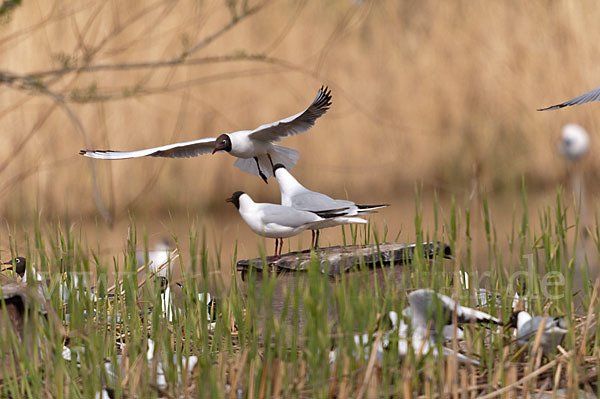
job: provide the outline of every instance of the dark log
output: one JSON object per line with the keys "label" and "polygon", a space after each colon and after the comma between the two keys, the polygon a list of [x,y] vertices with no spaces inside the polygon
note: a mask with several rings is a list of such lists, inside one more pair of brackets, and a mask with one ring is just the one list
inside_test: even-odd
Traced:
{"label": "dark log", "polygon": [[[384,266],[404,264],[410,263],[414,259],[416,244],[383,243],[378,245],[335,246],[324,248],[320,248],[315,251],[307,250],[301,252],[284,254],[277,260],[273,260],[271,256],[266,259],[267,270],[273,272],[298,272],[307,271],[312,261],[316,260],[320,264],[321,272],[334,276],[351,271],[362,265],[369,268],[375,268]],[[435,255],[448,259],[452,259],[452,251],[448,245],[440,242],[423,243],[424,257],[431,260]],[[236,263],[236,270],[242,272],[242,278],[250,268],[260,271],[264,269],[263,259],[257,258],[248,260],[241,260]]]}

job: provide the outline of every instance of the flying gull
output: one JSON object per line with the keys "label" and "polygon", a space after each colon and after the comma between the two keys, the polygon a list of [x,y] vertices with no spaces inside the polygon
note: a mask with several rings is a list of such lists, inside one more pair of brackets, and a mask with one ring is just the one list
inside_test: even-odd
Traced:
{"label": "flying gull", "polygon": [[224,151],[238,158],[234,165],[248,173],[260,176],[267,184],[267,178],[272,176],[272,169],[274,164],[281,163],[290,169],[296,164],[299,154],[297,150],[272,144],[286,137],[305,132],[313,126],[318,118],[325,114],[331,105],[331,91],[326,87],[321,87],[316,97],[310,106],[300,113],[273,123],[262,125],[253,130],[245,130],[222,134],[216,138],[212,137],[135,151],[85,150],[81,150],[80,154],[90,158],[114,160],[134,158],[150,156],[154,157],[187,158],[209,153]]}

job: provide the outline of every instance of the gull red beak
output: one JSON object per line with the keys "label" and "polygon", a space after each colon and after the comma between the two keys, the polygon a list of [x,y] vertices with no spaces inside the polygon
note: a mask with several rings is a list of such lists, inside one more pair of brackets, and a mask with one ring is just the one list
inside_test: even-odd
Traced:
{"label": "gull red beak", "polygon": [[226,202],[231,203],[233,202],[233,198],[231,197],[230,197],[226,199]]}
{"label": "gull red beak", "polygon": [[214,154],[221,149],[218,149],[220,148],[215,147],[212,152],[212,154]]}

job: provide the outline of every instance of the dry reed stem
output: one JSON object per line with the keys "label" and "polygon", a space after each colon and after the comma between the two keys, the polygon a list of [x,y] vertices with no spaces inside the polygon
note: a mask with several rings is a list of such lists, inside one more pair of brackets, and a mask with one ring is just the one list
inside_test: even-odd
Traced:
{"label": "dry reed stem", "polygon": [[342,399],[350,397],[350,391],[351,387],[349,383],[350,379],[349,372],[350,374],[350,358],[344,354],[343,359],[343,375],[341,376],[341,380],[339,384],[338,397]]}
{"label": "dry reed stem", "polygon": [[[506,385],[509,386],[515,384],[517,380],[518,374],[517,368],[515,364],[511,364],[506,375]],[[506,393],[506,398],[514,399],[518,396],[516,390],[511,390]]]}
{"label": "dry reed stem", "polygon": [[230,373],[230,386],[231,388],[229,394],[229,399],[234,399],[234,394],[237,390],[238,377],[243,373],[244,368],[247,358],[249,352],[249,348],[243,348],[241,355],[238,356],[238,360],[235,363]]}
{"label": "dry reed stem", "polygon": [[306,381],[306,361],[302,360],[300,360],[298,379],[297,390],[300,391],[303,389]]}
{"label": "dry reed stem", "polygon": [[256,367],[255,365],[258,360],[255,358],[251,360],[251,361],[249,369],[248,378],[249,382],[248,383],[248,398],[254,398],[255,394],[254,392],[255,390],[255,371]]}
{"label": "dry reed stem", "polygon": [[[138,283],[138,289],[142,287],[149,278],[151,278],[159,272],[165,268],[171,263],[179,257],[178,248],[174,249],[169,256],[169,259],[162,264],[154,271],[150,273],[150,275],[145,277],[145,279]],[[111,286],[107,288],[107,293],[112,292],[117,286],[121,286],[124,279],[120,279],[119,281]],[[145,264],[136,269],[136,275],[147,268],[152,264],[152,260],[147,263],[149,264]]]}
{"label": "dry reed stem", "polygon": [[468,378],[467,371],[465,368],[461,368],[459,372],[460,374],[460,395],[463,399],[467,399],[468,397],[468,388],[469,382]]}
{"label": "dry reed stem", "polygon": [[585,354],[585,350],[587,345],[587,337],[589,329],[593,319],[592,316],[594,313],[595,307],[595,303],[597,299],[598,295],[598,291],[600,286],[600,278],[597,278],[594,285],[591,299],[590,301],[582,336],[582,342],[581,342],[577,357],[577,363],[580,363],[582,358]]}
{"label": "dry reed stem", "polygon": [[283,365],[281,361],[276,357],[273,361],[271,368],[273,372],[272,381],[272,385],[271,383],[272,388],[271,395],[274,399],[279,399],[281,396],[282,384],[284,372],[283,371]]}
{"label": "dry reed stem", "polygon": [[372,376],[373,370],[375,365],[375,361],[377,357],[377,351],[382,338],[383,333],[382,331],[378,331],[375,339],[373,343],[364,378],[362,384],[358,393],[357,394],[356,399],[362,399],[367,389],[370,380]]}
{"label": "dry reed stem", "polygon": [[268,367],[268,359],[264,358],[266,359],[263,359],[262,368],[261,381],[259,386],[258,397],[260,399],[264,399],[266,396],[267,385]]}
{"label": "dry reed stem", "polygon": [[[142,287],[146,282],[148,279],[152,278],[161,271],[166,268],[170,265],[179,257],[179,253],[177,248],[175,248],[170,254],[167,261],[166,261],[162,264],[155,270],[148,275],[145,279],[138,283],[138,289]],[[146,265],[143,266],[137,269],[136,274],[145,269]]]}
{"label": "dry reed stem", "polygon": [[[510,385],[480,397],[480,399],[488,399],[496,397],[510,391],[514,388],[529,381],[534,378],[550,369],[556,365],[563,357],[557,357],[557,358],[538,369],[523,377],[514,383]],[[571,355],[572,351],[568,354]]]}

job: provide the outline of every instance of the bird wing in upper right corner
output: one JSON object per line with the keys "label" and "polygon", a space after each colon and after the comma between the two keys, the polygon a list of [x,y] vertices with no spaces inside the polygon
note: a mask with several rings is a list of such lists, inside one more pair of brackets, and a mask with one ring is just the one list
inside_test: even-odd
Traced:
{"label": "bird wing in upper right corner", "polygon": [[544,108],[538,109],[538,111],[542,111],[559,109],[568,106],[578,105],[594,101],[600,100],[600,86],[590,91],[565,102]]}

